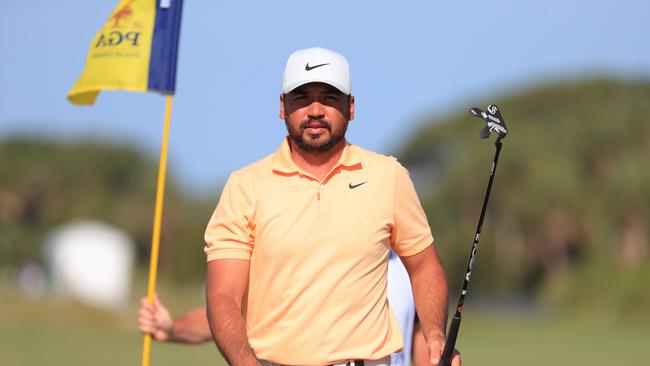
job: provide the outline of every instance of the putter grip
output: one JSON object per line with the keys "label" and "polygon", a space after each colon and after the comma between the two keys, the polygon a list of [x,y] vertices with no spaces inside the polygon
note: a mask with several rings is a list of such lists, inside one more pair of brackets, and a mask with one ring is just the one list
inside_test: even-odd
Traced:
{"label": "putter grip", "polygon": [[440,361],[439,366],[450,366],[451,362],[460,325],[461,317],[454,316],[451,322],[444,348]]}

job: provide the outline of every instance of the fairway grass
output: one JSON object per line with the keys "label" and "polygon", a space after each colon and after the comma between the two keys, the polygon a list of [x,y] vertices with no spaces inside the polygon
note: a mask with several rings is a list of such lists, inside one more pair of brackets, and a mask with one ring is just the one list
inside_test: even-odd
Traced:
{"label": "fairway grass", "polygon": [[[650,365],[650,330],[647,326],[630,324],[625,325],[603,324],[597,321],[569,321],[551,317],[527,316],[507,316],[503,313],[468,312],[462,323],[458,344],[463,356],[464,365],[496,366],[519,365]],[[8,366],[38,365],[95,366],[122,365],[140,365],[143,338],[136,330],[136,303],[116,314],[90,309],[78,304],[57,300],[29,300],[3,292],[0,296],[0,364]],[[151,366],[192,365],[226,365],[213,344],[191,346],[153,343],[151,354]]]}
{"label": "fairway grass", "polygon": [[591,322],[552,318],[510,317],[505,319],[502,313],[498,315],[484,313],[464,318],[457,344],[462,353],[464,365],[525,365],[529,366],[568,365],[627,365],[650,365],[650,327],[629,324],[624,326],[611,324],[605,325],[595,320]]}

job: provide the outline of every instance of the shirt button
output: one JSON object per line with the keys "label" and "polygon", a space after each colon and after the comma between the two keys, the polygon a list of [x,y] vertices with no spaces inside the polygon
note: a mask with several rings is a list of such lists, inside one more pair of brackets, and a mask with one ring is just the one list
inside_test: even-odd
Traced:
{"label": "shirt button", "polygon": [[321,190],[325,189],[325,185],[322,185],[321,183],[320,188]]}

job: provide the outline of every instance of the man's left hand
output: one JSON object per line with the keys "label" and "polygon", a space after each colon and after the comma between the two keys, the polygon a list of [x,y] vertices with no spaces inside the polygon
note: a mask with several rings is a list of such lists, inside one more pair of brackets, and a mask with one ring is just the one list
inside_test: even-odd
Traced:
{"label": "man's left hand", "polygon": [[[430,360],[433,365],[439,365],[446,339],[442,336],[435,336],[427,341],[429,350]],[[451,366],[461,366],[461,359],[460,352],[455,348],[454,351],[451,362]]]}

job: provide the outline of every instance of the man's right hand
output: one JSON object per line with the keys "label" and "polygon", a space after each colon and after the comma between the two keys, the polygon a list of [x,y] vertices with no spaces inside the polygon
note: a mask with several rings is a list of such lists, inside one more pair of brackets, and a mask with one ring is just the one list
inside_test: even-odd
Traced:
{"label": "man's right hand", "polygon": [[141,298],[140,302],[140,306],[138,314],[138,327],[141,332],[150,334],[154,340],[163,342],[171,339],[173,330],[173,319],[167,308],[161,303],[157,295],[155,295],[153,304],[150,304],[146,297]]}

